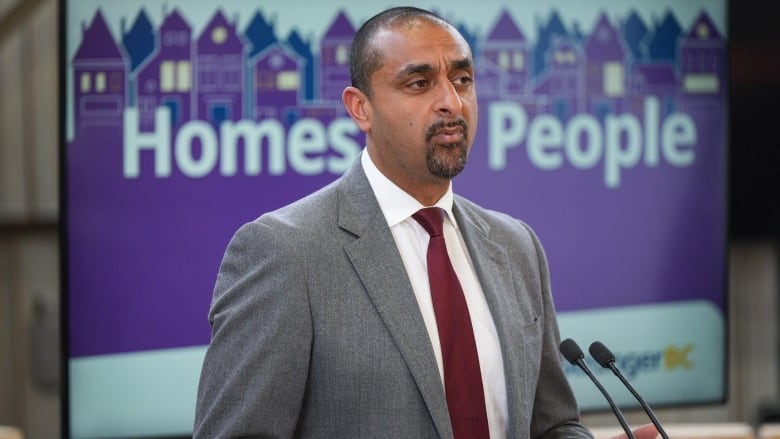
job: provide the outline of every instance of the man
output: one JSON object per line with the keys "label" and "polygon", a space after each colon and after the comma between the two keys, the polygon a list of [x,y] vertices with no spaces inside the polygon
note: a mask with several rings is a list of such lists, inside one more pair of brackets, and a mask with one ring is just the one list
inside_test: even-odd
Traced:
{"label": "man", "polygon": [[[360,159],[336,182],[305,198],[243,226],[231,240],[219,272],[209,315],[213,330],[202,373],[197,402],[195,437],[430,438],[591,437],[579,422],[576,403],[561,368],[557,347],[559,339],[544,254],[535,235],[524,223],[499,213],[487,211],[452,193],[451,180],[465,166],[478,121],[472,57],[467,43],[451,25],[432,13],[414,8],[393,8],[370,19],[357,31],[351,53],[352,86],[343,91],[343,102],[352,119],[366,134],[366,147]],[[441,242],[442,236],[456,279],[468,323],[445,327],[440,320],[432,264],[429,243]],[[470,345],[470,360],[453,359],[443,333]],[[429,205],[443,221],[443,231],[431,232],[416,213]],[[472,363],[468,379],[451,380],[450,369]]]}

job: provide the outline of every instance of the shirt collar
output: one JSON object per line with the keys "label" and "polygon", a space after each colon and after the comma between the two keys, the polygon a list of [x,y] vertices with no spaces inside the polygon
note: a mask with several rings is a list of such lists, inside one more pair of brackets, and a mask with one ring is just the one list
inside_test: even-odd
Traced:
{"label": "shirt collar", "polygon": [[[406,192],[385,176],[376,166],[365,148],[361,155],[361,164],[389,227],[392,227],[406,220],[419,210],[426,207]],[[442,209],[447,213],[447,217],[456,229],[458,227],[452,212],[453,200],[452,182],[449,182],[447,192],[433,205]]]}

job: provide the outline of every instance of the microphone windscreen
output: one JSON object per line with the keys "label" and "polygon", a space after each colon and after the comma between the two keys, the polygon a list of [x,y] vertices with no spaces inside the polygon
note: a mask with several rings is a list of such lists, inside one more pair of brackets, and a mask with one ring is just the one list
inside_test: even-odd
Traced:
{"label": "microphone windscreen", "polygon": [[575,341],[570,338],[567,338],[561,342],[559,348],[564,357],[568,361],[573,364],[576,364],[578,360],[583,358],[584,356],[582,351]]}
{"label": "microphone windscreen", "polygon": [[614,354],[602,343],[598,341],[594,341],[590,346],[589,351],[592,357],[603,367],[608,368],[610,363],[615,361]]}

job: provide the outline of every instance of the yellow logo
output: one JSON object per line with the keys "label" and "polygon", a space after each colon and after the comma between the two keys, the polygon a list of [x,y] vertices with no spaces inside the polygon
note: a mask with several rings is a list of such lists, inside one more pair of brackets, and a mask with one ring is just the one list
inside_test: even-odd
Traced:
{"label": "yellow logo", "polygon": [[692,369],[694,365],[692,361],[689,360],[688,355],[692,352],[694,345],[690,343],[681,348],[676,346],[667,346],[664,350],[664,365],[665,369],[670,370],[676,369],[681,367],[687,370]]}

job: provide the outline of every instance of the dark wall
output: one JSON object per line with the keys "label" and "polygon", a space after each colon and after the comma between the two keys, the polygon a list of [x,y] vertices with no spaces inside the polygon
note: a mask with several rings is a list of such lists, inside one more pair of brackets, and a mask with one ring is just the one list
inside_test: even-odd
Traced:
{"label": "dark wall", "polygon": [[780,29],[777,23],[780,16],[780,6],[775,2],[731,0],[729,22],[731,91],[730,102],[730,193],[729,197],[730,235],[734,238],[749,238],[780,237],[780,140]]}

